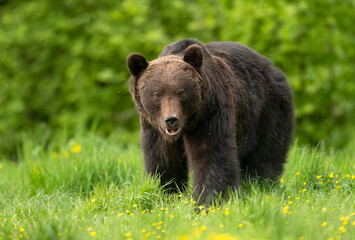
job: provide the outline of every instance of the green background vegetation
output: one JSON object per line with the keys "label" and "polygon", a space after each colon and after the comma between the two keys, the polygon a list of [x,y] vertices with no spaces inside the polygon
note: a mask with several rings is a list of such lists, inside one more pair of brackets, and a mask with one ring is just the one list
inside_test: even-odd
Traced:
{"label": "green background vegetation", "polygon": [[353,0],[245,1],[159,0],[76,0],[64,0],[60,1],[38,0],[18,1],[0,0],[0,152],[8,156],[16,157],[16,146],[20,146],[24,135],[40,136],[46,143],[64,129],[71,132],[78,128],[94,130],[105,136],[118,130],[135,131],[139,128],[138,117],[128,91],[128,74],[125,63],[126,56],[132,52],[140,52],[150,60],[155,58],[166,44],[186,37],[199,39],[204,42],[220,40],[240,42],[258,51],[268,57],[285,72],[294,90],[296,110],[296,124],[295,137],[302,143],[316,144],[323,139],[327,146],[344,147],[354,133],[355,105],[355,27],[355,4]]}

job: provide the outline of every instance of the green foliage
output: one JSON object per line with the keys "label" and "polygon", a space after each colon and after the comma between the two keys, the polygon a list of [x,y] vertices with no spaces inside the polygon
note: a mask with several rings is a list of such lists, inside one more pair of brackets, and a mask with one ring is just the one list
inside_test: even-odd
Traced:
{"label": "green foliage", "polygon": [[67,0],[60,1],[32,0],[26,1],[0,1],[0,151],[7,154],[14,151],[14,146],[21,142],[23,132],[52,138],[59,129],[65,128],[71,131],[77,127],[89,128],[94,124],[102,134],[108,134],[118,127],[130,130],[138,128],[137,114],[133,107],[127,84],[128,75],[125,64],[125,57],[131,52],[140,52],[150,60],[155,58],[166,44],[185,37],[197,38],[205,42],[219,40],[238,41],[255,49],[273,60],[286,74],[294,89],[296,108],[296,136],[303,142],[316,143],[322,139],[337,146],[344,146],[354,131],[355,107],[354,95],[355,91],[355,69],[352,65],[355,61],[355,31],[353,27],[355,5],[354,1],[321,0],[303,1],[222,1],[178,0],[167,1],[157,0],[123,0],[119,1]]}
{"label": "green foliage", "polygon": [[324,239],[352,239],[355,233],[355,167],[354,163],[355,151],[351,146],[341,151],[322,152],[318,149],[300,146],[296,144],[292,147],[284,173],[278,183],[267,183],[247,182],[235,193],[230,194],[231,199],[210,208],[200,206],[201,211],[194,211],[195,205],[193,201],[191,185],[183,194],[168,195],[162,192],[156,180],[148,178],[144,173],[140,150],[134,145],[126,147],[117,143],[117,138],[106,139],[90,134],[86,134],[69,139],[64,138],[50,143],[46,151],[38,139],[25,139],[19,163],[0,160],[0,239],[26,239],[102,239],[160,239],[202,239]]}

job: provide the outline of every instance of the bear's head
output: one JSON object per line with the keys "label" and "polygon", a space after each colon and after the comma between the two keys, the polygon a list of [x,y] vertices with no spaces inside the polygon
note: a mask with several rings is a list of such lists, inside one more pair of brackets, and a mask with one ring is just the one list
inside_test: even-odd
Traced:
{"label": "bear's head", "polygon": [[203,50],[201,46],[195,44],[186,49],[183,56],[173,55],[165,56],[149,62],[141,55],[136,53],[130,54],[127,58],[127,65],[131,75],[131,80],[130,91],[139,113],[154,127],[160,131],[164,138],[170,141],[174,141],[180,137],[184,130],[190,129],[194,125],[201,106],[203,86],[200,72],[203,60]]}

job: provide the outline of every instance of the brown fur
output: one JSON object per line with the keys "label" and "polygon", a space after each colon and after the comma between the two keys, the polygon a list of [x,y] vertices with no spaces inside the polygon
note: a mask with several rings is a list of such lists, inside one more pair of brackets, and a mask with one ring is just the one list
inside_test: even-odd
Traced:
{"label": "brown fur", "polygon": [[229,188],[236,188],[246,176],[274,179],[282,171],[291,137],[293,125],[293,111],[292,92],[282,72],[272,66],[269,60],[252,50],[237,43],[223,42],[215,42],[205,45],[197,41],[187,39],[168,45],[156,60],[148,62],[140,54],[131,54],[127,59],[127,64],[132,76],[130,89],[133,99],[140,114],[142,128],[141,141],[146,171],[151,174],[160,176],[161,184],[170,191],[183,190],[188,180],[188,169],[192,169],[194,181],[194,196],[201,204],[210,202],[216,194],[225,194]]}

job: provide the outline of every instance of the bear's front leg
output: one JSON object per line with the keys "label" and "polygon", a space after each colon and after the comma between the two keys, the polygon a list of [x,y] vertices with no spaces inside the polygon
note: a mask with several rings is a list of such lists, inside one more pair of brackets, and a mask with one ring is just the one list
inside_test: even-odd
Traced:
{"label": "bear's front leg", "polygon": [[236,188],[240,185],[240,168],[237,156],[236,141],[233,134],[222,134],[221,132],[213,134],[202,134],[206,131],[201,131],[197,130],[190,134],[184,135],[185,150],[188,156],[188,160],[189,166],[193,172],[194,181],[193,185],[194,189],[194,198],[198,205],[210,204],[222,194],[223,197],[228,193],[228,189],[232,190]]}
{"label": "bear's front leg", "polygon": [[142,119],[141,122],[142,126],[141,139],[141,144],[146,172],[150,175],[160,177],[161,186],[169,193],[185,190],[188,180],[188,173],[187,158],[185,152],[182,138],[179,139],[173,142],[168,142],[161,136],[160,132],[150,125],[146,120]]}

